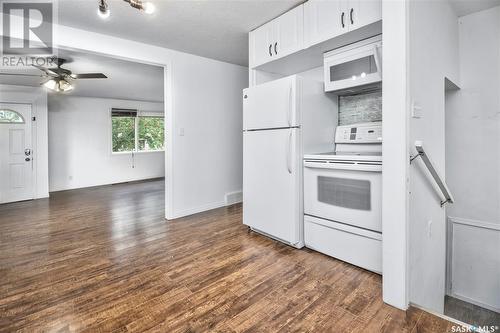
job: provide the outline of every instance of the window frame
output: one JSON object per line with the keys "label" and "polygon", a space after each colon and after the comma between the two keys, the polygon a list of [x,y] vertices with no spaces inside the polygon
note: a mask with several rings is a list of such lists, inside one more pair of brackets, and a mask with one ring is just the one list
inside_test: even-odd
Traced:
{"label": "window frame", "polygon": [[109,132],[109,146],[111,155],[120,155],[135,154],[154,153],[158,153],[165,152],[165,120],[164,123],[164,140],[163,149],[159,150],[139,150],[139,140],[138,136],[139,132],[139,117],[154,117],[161,118],[165,119],[163,111],[141,111],[137,110],[137,114],[134,118],[134,150],[128,151],[121,151],[117,152],[113,151],[113,125],[112,121],[113,117],[112,115],[113,109],[124,109],[122,108],[109,108],[109,122],[108,126]]}
{"label": "window frame", "polygon": [[10,112],[16,114],[21,120],[20,122],[6,121],[1,121],[0,119],[0,124],[10,124],[8,125],[16,124],[23,125],[21,124],[26,124],[26,121],[23,115],[20,113],[14,110],[6,108],[0,108],[0,111],[6,112]]}

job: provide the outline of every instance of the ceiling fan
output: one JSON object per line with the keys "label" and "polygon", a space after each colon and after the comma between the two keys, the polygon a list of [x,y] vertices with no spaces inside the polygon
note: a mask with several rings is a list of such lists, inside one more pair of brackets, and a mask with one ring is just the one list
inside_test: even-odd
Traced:
{"label": "ceiling fan", "polygon": [[32,64],[32,66],[38,69],[44,73],[41,75],[26,74],[8,73],[0,73],[0,75],[6,75],[29,76],[40,77],[48,79],[40,84],[51,90],[58,92],[68,92],[74,89],[73,81],[79,79],[104,79],[108,77],[102,73],[92,73],[74,74],[69,70],[61,67],[68,60],[60,58],[56,58],[55,61],[58,67],[48,68]]}

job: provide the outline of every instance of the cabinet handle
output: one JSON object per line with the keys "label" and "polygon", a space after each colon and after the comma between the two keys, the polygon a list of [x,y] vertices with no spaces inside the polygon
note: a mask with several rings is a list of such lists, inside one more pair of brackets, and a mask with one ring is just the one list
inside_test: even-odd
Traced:
{"label": "cabinet handle", "polygon": [[342,12],[341,17],[341,22],[342,28],[345,28],[344,19],[345,14],[346,13]]}
{"label": "cabinet handle", "polygon": [[277,42],[275,42],[274,47],[275,54],[277,55]]}
{"label": "cabinet handle", "polygon": [[269,52],[270,56],[272,56],[272,52],[271,47],[272,49],[272,44],[269,44]]}
{"label": "cabinet handle", "polygon": [[350,17],[351,25],[355,24],[354,23],[353,18],[353,13],[354,9],[352,8],[351,7],[350,13]]}

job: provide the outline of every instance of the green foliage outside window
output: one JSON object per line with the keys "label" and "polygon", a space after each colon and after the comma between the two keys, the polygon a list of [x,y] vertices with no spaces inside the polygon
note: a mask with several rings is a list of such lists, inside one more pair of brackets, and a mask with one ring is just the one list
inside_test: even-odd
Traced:
{"label": "green foliage outside window", "polygon": [[[112,117],[112,152],[148,151],[163,150],[164,148],[164,119],[161,117]],[[137,127],[137,146],[136,143],[136,125]]]}
{"label": "green foliage outside window", "polygon": [[139,150],[143,151],[154,150],[163,150],[164,146],[164,119],[159,117],[139,117],[138,132],[138,146]]}
{"label": "green foliage outside window", "polygon": [[112,136],[113,152],[122,152],[131,151],[135,150],[135,117],[112,117]]}

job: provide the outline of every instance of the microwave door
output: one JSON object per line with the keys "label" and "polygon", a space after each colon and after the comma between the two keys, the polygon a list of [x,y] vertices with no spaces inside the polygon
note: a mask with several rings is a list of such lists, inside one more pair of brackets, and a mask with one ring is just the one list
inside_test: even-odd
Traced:
{"label": "microwave door", "polygon": [[324,69],[325,73],[325,91],[337,91],[381,82],[382,78],[381,71],[381,64],[380,55],[381,47],[374,45],[368,45],[365,49],[358,52],[352,52],[348,54],[339,54],[330,56],[325,58]]}

